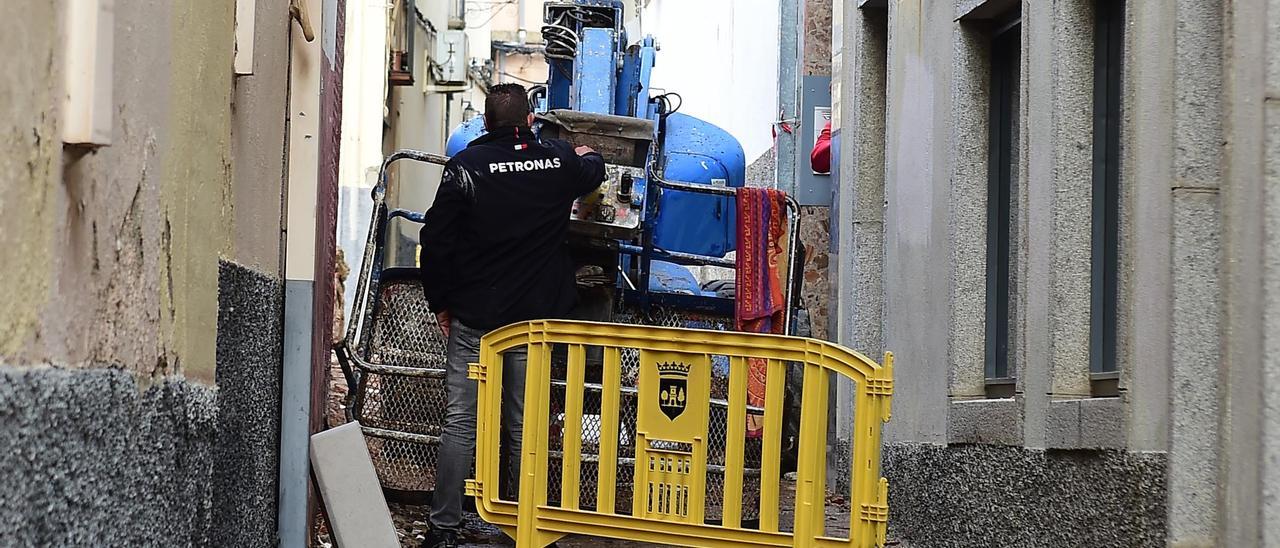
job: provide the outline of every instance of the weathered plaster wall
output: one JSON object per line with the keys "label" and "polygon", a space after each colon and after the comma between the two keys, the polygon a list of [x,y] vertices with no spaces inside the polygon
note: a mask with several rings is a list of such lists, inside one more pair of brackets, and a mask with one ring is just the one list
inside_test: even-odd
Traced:
{"label": "weathered plaster wall", "polygon": [[99,364],[94,368],[28,367],[0,361],[0,456],[0,545],[26,546],[275,546],[280,390],[282,284],[278,279],[226,261],[219,270],[217,365],[218,389],[168,376],[149,387],[127,369]]}
{"label": "weathered plaster wall", "polygon": [[[948,216],[952,192],[951,146],[954,138],[951,120],[954,20],[946,6],[916,2],[890,2],[887,58],[888,70],[886,101],[883,286],[884,296],[884,349],[895,351],[895,393],[911,395],[894,401],[893,420],[884,429],[886,441],[946,443],[949,352],[948,334],[952,233]],[[855,108],[846,102],[845,112]]]}
{"label": "weathered plaster wall", "polygon": [[9,29],[0,34],[0,50],[7,52],[28,52],[24,55],[0,54],[0,72],[24,77],[0,79],[0,280],[0,305],[6,313],[0,315],[0,355],[12,355],[37,336],[39,318],[50,287],[50,267],[53,262],[54,220],[66,210],[58,207],[60,141],[58,120],[50,104],[60,87],[61,69],[54,49],[60,38],[56,6],[44,0],[17,0],[0,4],[0,19],[8,22]]}
{"label": "weathered plaster wall", "polygon": [[1263,117],[1261,170],[1265,192],[1262,226],[1264,236],[1263,257],[1265,271],[1262,292],[1264,305],[1262,329],[1266,336],[1262,349],[1262,390],[1264,402],[1262,409],[1262,462],[1267,464],[1260,477],[1263,498],[1261,523],[1270,525],[1262,530],[1262,545],[1280,544],[1280,490],[1280,386],[1280,241],[1280,172],[1280,10],[1272,2],[1263,19],[1266,31],[1265,54],[1267,58],[1264,87],[1266,94],[1262,102]]}
{"label": "weathered plaster wall", "polygon": [[[217,308],[217,266],[219,257],[238,257],[268,272],[278,271],[281,155],[283,145],[286,19],[282,7],[260,2],[259,74],[235,92],[232,73],[234,6],[226,2],[173,3],[157,1],[119,3],[115,11],[112,145],[93,150],[61,147],[55,98],[61,87],[60,3],[11,1],[0,8],[15,31],[0,36],[0,47],[29,55],[7,55],[0,66],[10,74],[30,74],[31,78],[10,78],[2,85],[4,166],[0,178],[0,271],[7,282],[0,292],[0,304],[13,312],[0,319],[0,354],[14,362],[117,363],[147,377],[176,373],[212,382]],[[233,126],[242,162],[233,166]],[[233,115],[233,92],[239,98]]]}
{"label": "weathered plaster wall", "polygon": [[1221,520],[1217,487],[1220,479],[1222,390],[1218,368],[1221,360],[1222,250],[1222,202],[1220,194],[1223,165],[1223,87],[1222,54],[1223,6],[1180,0],[1171,7],[1178,22],[1173,41],[1175,50],[1172,122],[1174,154],[1172,180],[1167,182],[1172,196],[1172,250],[1171,393],[1169,478],[1170,542],[1187,546],[1210,546],[1216,544]]}
{"label": "weathered plaster wall", "polygon": [[1169,242],[1172,231],[1172,198],[1168,188],[1173,176],[1172,116],[1172,97],[1168,90],[1173,87],[1173,30],[1177,22],[1172,11],[1154,2],[1131,3],[1128,16],[1131,26],[1126,38],[1129,63],[1123,84],[1127,102],[1123,105],[1127,132],[1122,132],[1124,159],[1122,179],[1130,184],[1121,185],[1122,206],[1132,214],[1122,217],[1121,238],[1122,279],[1120,293],[1122,322],[1132,326],[1126,336],[1118,341],[1118,358],[1122,372],[1121,382],[1126,391],[1130,447],[1139,450],[1166,450],[1169,436],[1170,338],[1171,245],[1153,245],[1149,242]]}
{"label": "weathered plaster wall", "polygon": [[[1224,128],[1223,227],[1223,331],[1229,338],[1223,349],[1221,381],[1226,392],[1221,430],[1223,442],[1219,503],[1221,518],[1219,544],[1235,546],[1274,546],[1280,533],[1275,513],[1280,504],[1275,497],[1280,474],[1273,423],[1276,413],[1275,343],[1280,336],[1274,321],[1280,309],[1275,298],[1277,279],[1275,213],[1276,180],[1280,133],[1280,7],[1273,2],[1247,1],[1233,3],[1224,13]],[[1259,59],[1266,60],[1259,71]]]}
{"label": "weathered plaster wall", "polygon": [[254,74],[235,76],[232,100],[232,151],[233,173],[232,189],[233,249],[228,258],[261,272],[278,275],[281,269],[282,235],[278,228],[281,218],[285,168],[282,158],[285,150],[286,108],[288,99],[289,29],[288,2],[256,2]]}

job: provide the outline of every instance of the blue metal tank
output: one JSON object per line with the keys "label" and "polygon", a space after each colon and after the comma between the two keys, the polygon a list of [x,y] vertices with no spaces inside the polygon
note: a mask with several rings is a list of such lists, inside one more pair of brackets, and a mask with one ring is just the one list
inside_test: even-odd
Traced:
{"label": "blue metal tank", "polygon": [[[725,130],[703,120],[677,112],[667,117],[664,143],[665,161],[664,178],[673,181],[742,188],[745,181],[745,156],[740,143]],[[705,195],[679,191],[665,191],[660,201],[654,234],[654,243],[660,249],[717,257],[721,257],[735,248],[736,207],[731,198]]]}
{"label": "blue metal tank", "polygon": [[476,116],[473,118],[463,123],[452,133],[447,141],[446,146],[445,155],[452,157],[465,148],[472,141],[485,133],[483,116]]}

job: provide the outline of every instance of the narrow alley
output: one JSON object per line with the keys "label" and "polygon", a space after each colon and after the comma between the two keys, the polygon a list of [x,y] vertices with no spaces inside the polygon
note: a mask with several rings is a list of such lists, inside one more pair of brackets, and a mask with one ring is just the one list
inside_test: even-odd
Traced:
{"label": "narrow alley", "polygon": [[0,0],[0,330],[0,547],[693,547],[1280,546],[1280,3],[1274,0],[326,0]]}

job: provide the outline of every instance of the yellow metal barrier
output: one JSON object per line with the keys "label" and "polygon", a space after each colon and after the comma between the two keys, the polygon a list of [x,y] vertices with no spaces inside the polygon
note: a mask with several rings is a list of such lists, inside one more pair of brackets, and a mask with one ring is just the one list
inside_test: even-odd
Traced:
{"label": "yellow metal barrier", "polygon": [[[883,546],[887,521],[887,481],[879,476],[881,423],[888,420],[892,387],[892,354],[886,354],[883,366],[845,347],[817,340],[773,335],[562,321],[539,321],[506,326],[483,337],[479,363],[470,366],[470,377],[479,382],[476,478],[466,485],[482,518],[503,528],[522,547],[542,547],[570,533],[683,546]],[[850,378],[857,387],[848,538],[829,537],[825,532],[828,399],[833,375]],[[522,347],[528,349],[518,504],[500,497],[501,352]],[[762,360],[768,364],[762,457],[759,462],[759,526],[743,526],[744,503],[755,499],[744,494],[748,360]],[[798,467],[791,524],[781,523],[780,466],[784,381],[788,365],[803,368]],[[723,504],[718,521],[706,518],[712,359],[728,360],[727,417],[723,451]],[[549,435],[551,424],[552,346],[568,346],[559,486],[551,485]],[[583,421],[585,357],[591,346],[604,349],[598,424]],[[635,390],[622,383],[622,353],[639,353]],[[581,500],[584,465],[595,462],[595,500]],[[619,467],[619,440],[634,452],[634,472]],[[635,404],[634,425],[621,424],[623,395]],[[597,447],[593,456],[583,452],[585,423],[600,431],[586,442]],[[630,496],[631,512],[618,511],[619,495]],[[630,472],[633,488],[618,483],[620,472]],[[548,492],[558,486],[558,505],[549,503]]]}

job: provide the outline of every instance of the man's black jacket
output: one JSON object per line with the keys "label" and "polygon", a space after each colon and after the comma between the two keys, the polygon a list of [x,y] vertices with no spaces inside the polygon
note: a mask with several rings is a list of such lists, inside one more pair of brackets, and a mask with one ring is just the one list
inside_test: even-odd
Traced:
{"label": "man's black jacket", "polygon": [[532,319],[564,317],[577,302],[573,265],[565,245],[572,201],[599,186],[605,175],[604,159],[596,152],[579,157],[568,142],[556,140],[538,141],[527,127],[503,127],[474,140],[445,166],[442,180],[421,232],[421,272],[424,290],[432,312],[446,311],[469,327],[485,330]]}

